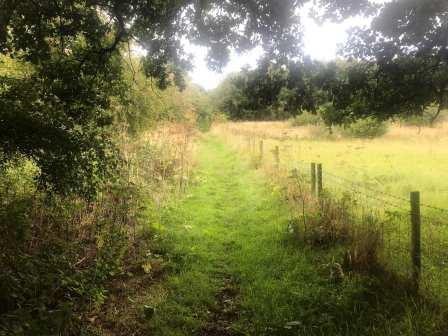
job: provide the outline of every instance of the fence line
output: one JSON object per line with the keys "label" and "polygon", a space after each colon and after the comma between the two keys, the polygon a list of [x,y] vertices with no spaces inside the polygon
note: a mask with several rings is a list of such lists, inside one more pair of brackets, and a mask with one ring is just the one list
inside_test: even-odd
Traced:
{"label": "fence line", "polygon": [[[394,262],[393,256],[399,254],[409,256],[408,262],[411,267],[410,271],[411,279],[416,289],[421,288],[422,278],[422,269],[425,278],[429,278],[431,291],[436,287],[437,282],[440,286],[440,292],[445,291],[445,298],[448,298],[448,288],[442,287],[443,279],[448,280],[448,273],[443,271],[448,267],[448,236],[440,234],[439,230],[447,228],[448,218],[443,215],[448,213],[448,209],[420,202],[420,192],[412,192],[409,199],[378,190],[328,171],[319,163],[307,163],[301,159],[293,162],[290,177],[310,184],[311,195],[319,199],[324,196],[326,181],[336,184],[343,191],[353,192],[371,202],[376,202],[394,209],[393,216],[390,223],[397,222],[397,226],[389,227],[381,223],[381,235],[383,242],[388,244],[384,251],[392,258],[385,263]],[[286,159],[280,156],[280,149],[277,144],[272,151],[274,166],[279,173],[280,169],[280,163],[287,163]],[[270,152],[266,141],[261,140],[258,155],[255,151],[250,151],[259,159],[261,164],[265,157],[263,151]],[[433,213],[429,214],[422,213],[422,209],[435,210],[438,214]],[[404,232],[401,226],[409,222],[409,229]],[[396,259],[394,267],[397,263],[403,268],[402,260]],[[387,242],[384,237],[386,233],[389,237]],[[446,255],[446,261],[440,259]],[[388,212],[384,207],[383,212]],[[305,229],[307,224],[304,221]],[[439,270],[437,274],[435,269]]]}
{"label": "fence line", "polygon": [[[372,193],[378,194],[388,198],[392,198],[399,201],[404,202],[407,204],[409,203],[409,199],[395,195],[384,192],[367,186],[358,182],[353,181],[347,178],[325,171],[324,175],[332,177],[353,185],[357,187],[368,191]],[[435,206],[430,204],[420,203],[420,207],[424,207],[429,209],[434,210],[448,214],[448,209]],[[308,164],[302,160],[295,160],[295,163],[303,165],[304,168]],[[354,166],[350,166],[356,169],[358,169]]]}
{"label": "fence line", "polygon": [[[359,192],[358,193],[365,197],[375,201],[381,202],[394,208],[396,208],[400,210],[404,213],[409,213],[410,215],[410,212],[405,209],[404,209],[402,205],[399,205],[383,198],[382,198],[372,195],[365,193],[358,191],[360,190],[353,187],[350,189],[353,191]],[[344,184],[340,182],[336,182],[338,184],[343,187],[345,187]],[[332,181],[335,182],[334,180]],[[347,187],[346,190],[348,189]]]}
{"label": "fence line", "polygon": [[[409,199],[395,195],[384,192],[365,185],[351,180],[347,178],[325,171],[326,176],[327,174],[351,184],[356,185],[360,188],[391,198],[407,203],[409,203]],[[420,203],[420,206],[423,207],[441,212],[448,214],[448,209],[439,207],[429,204],[424,203]],[[303,168],[308,167],[308,163],[302,160],[293,160],[297,164],[302,165]],[[352,165],[349,166],[355,170],[359,169]],[[373,181],[378,182],[375,180],[371,179],[368,181]]]}
{"label": "fence line", "polygon": [[[386,199],[392,199],[409,204],[409,199],[381,191],[367,186],[358,182],[353,181],[347,178],[329,172],[325,170],[323,173],[323,178],[332,177],[334,182],[343,187],[347,187],[341,182],[344,182],[352,185],[352,187],[344,189],[354,190],[360,193],[359,189],[363,189],[368,192],[377,196],[374,196],[363,193],[365,196],[378,201],[385,202],[394,207],[399,208],[404,211],[404,210],[401,206]],[[435,206],[430,204],[420,203],[420,207],[422,207],[448,214],[448,209]],[[280,165],[280,150],[278,146],[275,146],[272,152],[274,156],[275,163],[277,167]],[[302,165],[303,168],[308,167],[305,169],[299,169],[298,172],[306,171],[310,168],[304,160],[295,160],[294,162],[299,165]],[[260,140],[260,159],[264,159],[263,147],[264,149],[264,144],[263,140]],[[436,219],[437,218],[421,215],[427,219],[436,220],[441,222],[448,219],[440,217]],[[251,142],[250,149],[254,152],[254,147]],[[317,182],[317,163],[316,166],[316,175],[314,178]],[[311,180],[313,180],[313,175],[311,175]],[[343,181],[338,183],[336,180]],[[385,198],[377,197],[379,195]],[[350,166],[355,169],[355,166]],[[316,193],[317,191],[317,185],[316,187]],[[253,144],[255,144],[254,140]]]}

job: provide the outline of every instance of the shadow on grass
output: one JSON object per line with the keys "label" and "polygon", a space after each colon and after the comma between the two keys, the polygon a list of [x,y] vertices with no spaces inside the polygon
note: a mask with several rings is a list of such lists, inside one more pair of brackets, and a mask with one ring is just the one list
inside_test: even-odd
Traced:
{"label": "shadow on grass", "polygon": [[297,318],[281,327],[271,328],[270,335],[407,335],[420,336],[424,335],[439,336],[448,335],[448,311],[445,306],[432,297],[422,291],[417,291],[412,281],[407,277],[398,275],[383,268],[379,263],[374,265],[369,269],[349,269],[343,262],[339,263],[334,260],[343,260],[346,246],[340,245],[330,248],[326,246],[321,249],[307,245],[291,237],[284,241],[285,246],[298,251],[307,253],[314,262],[322,280],[319,291],[314,290],[313,296],[302,298],[301,302],[295,302],[297,313]]}

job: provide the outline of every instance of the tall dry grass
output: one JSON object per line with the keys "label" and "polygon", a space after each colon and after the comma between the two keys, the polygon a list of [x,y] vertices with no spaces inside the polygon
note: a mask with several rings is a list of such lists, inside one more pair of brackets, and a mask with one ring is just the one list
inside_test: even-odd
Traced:
{"label": "tall dry grass", "polygon": [[[318,138],[329,138],[333,140],[342,140],[345,138],[337,132],[331,136],[326,129],[321,126],[310,126],[292,127],[289,121],[258,121],[256,122],[240,122],[236,123],[228,122],[220,123],[214,126],[214,132],[224,132],[236,135],[279,140],[298,140],[302,139],[315,140]],[[441,122],[432,127],[402,126],[398,123],[394,123],[390,124],[387,133],[380,138],[383,140],[406,140],[418,138],[423,141],[437,141],[444,140],[448,141],[448,122]]]}

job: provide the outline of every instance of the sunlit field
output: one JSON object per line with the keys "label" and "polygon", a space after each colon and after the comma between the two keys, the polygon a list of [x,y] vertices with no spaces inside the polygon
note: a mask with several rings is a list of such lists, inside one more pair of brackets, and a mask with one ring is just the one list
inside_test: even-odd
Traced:
{"label": "sunlit field", "polygon": [[[261,166],[270,167],[270,171],[275,171],[276,162],[274,153],[277,146],[279,150],[279,171],[290,178],[292,169],[298,170],[304,184],[308,187],[310,179],[310,163],[321,163],[323,167],[323,189],[334,196],[350,195],[355,212],[359,215],[363,226],[376,226],[381,235],[382,261],[399,274],[409,276],[412,271],[410,252],[410,191],[421,191],[422,237],[422,276],[426,287],[439,298],[447,296],[445,269],[448,259],[447,249],[448,243],[448,173],[446,169],[448,162],[448,124],[444,123],[434,128],[403,127],[392,125],[384,136],[374,139],[357,139],[334,135],[328,135],[325,130],[314,127],[291,127],[288,122],[245,122],[241,123],[225,123],[215,126],[213,132],[225,139],[232,146],[239,149],[246,157],[261,159]],[[367,223],[366,216],[372,214],[379,220],[374,224]]]}
{"label": "sunlit field", "polygon": [[[223,132],[246,137],[238,141],[245,142],[249,138],[256,142],[256,150],[259,150],[259,141],[264,140],[264,159],[268,161],[273,159],[271,152],[275,146],[279,146],[281,164],[286,165],[289,169],[300,168],[305,164],[313,162],[322,163],[324,173],[333,174],[369,188],[407,199],[411,191],[420,191],[422,195],[422,202],[439,207],[448,207],[448,172],[446,168],[448,163],[448,123],[435,128],[400,127],[392,126],[386,135],[380,138],[364,140],[344,138],[328,139],[322,138],[322,132],[312,127],[290,127],[287,122],[249,122],[221,124],[215,128],[215,132]],[[323,184],[327,187],[333,187],[328,179]]]}

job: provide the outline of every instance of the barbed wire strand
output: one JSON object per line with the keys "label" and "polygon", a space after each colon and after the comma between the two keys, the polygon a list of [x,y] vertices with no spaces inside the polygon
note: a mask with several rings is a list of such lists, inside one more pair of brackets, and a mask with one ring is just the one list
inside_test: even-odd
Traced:
{"label": "barbed wire strand", "polygon": [[[409,200],[403,197],[387,193],[386,192],[371,188],[365,185],[358,182],[353,181],[347,178],[331,173],[327,172],[329,171],[324,171],[324,174],[334,176],[332,177],[338,178],[348,183],[359,186],[359,187],[382,195],[386,197],[392,198],[405,202],[409,203]],[[439,207],[432,205],[424,203],[421,203],[420,206],[423,207],[434,210],[446,213],[448,214],[448,209]],[[298,159],[297,164],[299,164],[303,166],[303,167],[307,166],[307,162]],[[374,181],[373,179],[369,179],[370,181]],[[355,169],[356,171],[356,167],[351,166]]]}

